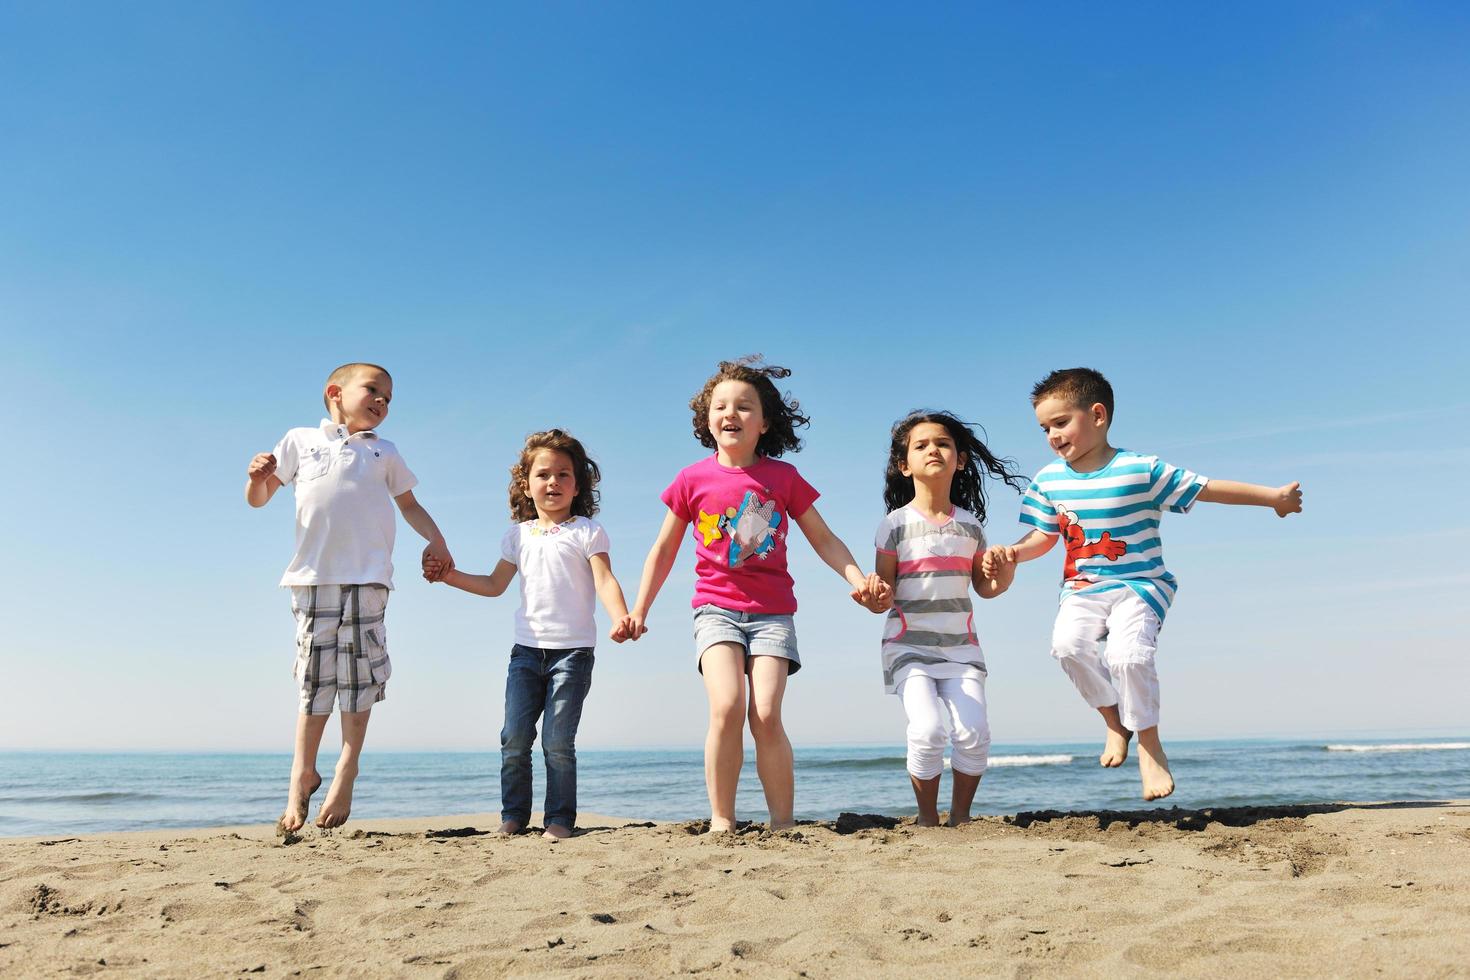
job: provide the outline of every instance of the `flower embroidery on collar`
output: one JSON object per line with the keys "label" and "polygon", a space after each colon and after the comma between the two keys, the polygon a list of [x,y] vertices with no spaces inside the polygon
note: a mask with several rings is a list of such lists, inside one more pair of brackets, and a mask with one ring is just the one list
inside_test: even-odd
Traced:
{"label": "flower embroidery on collar", "polygon": [[534,519],[527,522],[530,526],[530,533],[534,536],[556,535],[561,533],[564,529],[569,528],[577,519],[573,517],[561,523],[548,527],[543,527]]}

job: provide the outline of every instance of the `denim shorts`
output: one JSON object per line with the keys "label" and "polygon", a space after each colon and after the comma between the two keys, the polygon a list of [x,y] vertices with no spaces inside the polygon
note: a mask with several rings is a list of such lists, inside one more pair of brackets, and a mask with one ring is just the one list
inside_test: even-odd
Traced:
{"label": "denim shorts", "polygon": [[789,661],[788,675],[796,673],[801,667],[792,615],[754,613],[731,610],[712,604],[704,604],[694,610],[694,632],[697,658],[701,658],[705,650],[718,643],[731,643],[745,647],[747,654],[746,668],[748,673],[750,656],[777,656]]}

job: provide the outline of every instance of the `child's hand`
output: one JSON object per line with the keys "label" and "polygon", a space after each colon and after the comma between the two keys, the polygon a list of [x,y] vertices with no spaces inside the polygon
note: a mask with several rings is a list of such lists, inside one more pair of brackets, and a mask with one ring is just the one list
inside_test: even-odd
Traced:
{"label": "child's hand", "polygon": [[422,553],[421,562],[425,579],[430,582],[442,581],[455,567],[453,559],[444,541],[440,539],[428,543]]}
{"label": "child's hand", "polygon": [[869,575],[869,593],[870,601],[867,607],[875,613],[882,613],[888,611],[893,603],[893,591],[892,586],[876,573]]}
{"label": "child's hand", "polygon": [[982,575],[989,579],[993,579],[1003,572],[1007,566],[1013,566],[1016,561],[1015,550],[1013,546],[996,545],[986,550],[982,557],[981,564]]}
{"label": "child's hand", "polygon": [[891,589],[885,581],[876,573],[870,573],[865,579],[861,587],[852,589],[850,593],[851,598],[860,605],[876,613],[885,611],[891,603]]}
{"label": "child's hand", "polygon": [[614,642],[621,643],[627,640],[636,641],[641,635],[647,631],[641,620],[630,614],[622,617],[614,625],[609,635]]}
{"label": "child's hand", "polygon": [[277,460],[272,453],[258,453],[252,459],[247,470],[249,479],[254,482],[264,481],[274,474],[277,466]]}
{"label": "child's hand", "polygon": [[1300,513],[1303,509],[1302,501],[1303,497],[1299,482],[1294,482],[1278,489],[1278,497],[1272,507],[1279,517],[1285,517],[1292,513]]}
{"label": "child's hand", "polygon": [[618,642],[622,642],[617,635],[621,631],[623,638],[636,641],[643,635],[648,632],[643,616],[635,613],[630,613],[622,618],[614,628],[612,639]]}

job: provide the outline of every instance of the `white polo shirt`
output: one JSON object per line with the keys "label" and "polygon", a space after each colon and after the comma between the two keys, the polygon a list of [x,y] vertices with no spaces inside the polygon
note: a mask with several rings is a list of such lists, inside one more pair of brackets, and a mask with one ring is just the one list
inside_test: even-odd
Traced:
{"label": "white polo shirt", "polygon": [[392,443],[369,430],[349,434],[347,426],[325,418],[317,428],[291,428],[273,450],[277,460],[276,477],[294,487],[296,520],[295,553],[280,582],[281,586],[315,585],[382,584],[392,589],[392,555],[396,523],[393,498],[412,489],[418,482]]}

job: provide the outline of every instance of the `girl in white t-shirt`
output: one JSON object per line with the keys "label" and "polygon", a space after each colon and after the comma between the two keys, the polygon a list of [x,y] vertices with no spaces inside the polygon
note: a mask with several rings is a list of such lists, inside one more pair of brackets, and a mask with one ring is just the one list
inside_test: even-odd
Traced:
{"label": "girl in white t-shirt", "polygon": [[425,558],[424,576],[488,598],[502,595],[517,572],[521,572],[521,597],[506,684],[504,727],[501,734],[502,834],[517,834],[530,820],[532,795],[531,755],[538,718],[544,716],[542,734],[547,783],[544,811],[544,837],[559,839],[571,836],[577,816],[575,736],[592,675],[596,637],[594,594],[615,622],[609,637],[618,643],[630,637],[627,603],[610,566],[608,536],[597,520],[599,470],[578,441],[561,429],[530,434],[511,473],[509,504],[514,523],[501,540],[501,560],[489,575],[468,574]]}
{"label": "girl in white t-shirt", "polygon": [[968,822],[973,797],[987,765],[990,740],[985,699],[986,666],[974,627],[969,586],[985,599],[1004,593],[1014,579],[1014,563],[1000,563],[991,577],[982,573],[986,500],[982,469],[1022,491],[1027,480],[1008,469],[1012,461],[996,458],[965,422],[947,412],[914,412],[893,426],[883,499],[890,512],[877,529],[875,570],[894,590],[882,645],[885,690],[901,696],[907,717],[907,767],[919,810],[919,826],[938,826],[937,797],[946,741],[951,743],[952,797],[949,825]]}

